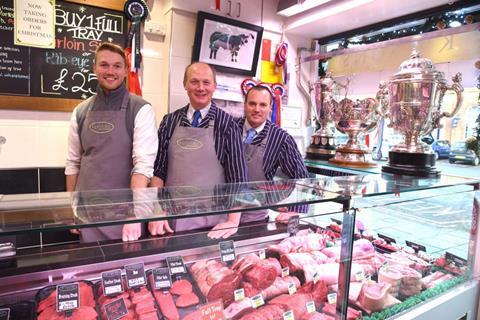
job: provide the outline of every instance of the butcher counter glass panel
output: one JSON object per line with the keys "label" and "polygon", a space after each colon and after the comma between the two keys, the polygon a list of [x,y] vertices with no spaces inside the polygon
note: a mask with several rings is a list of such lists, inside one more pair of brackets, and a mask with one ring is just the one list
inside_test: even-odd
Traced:
{"label": "butcher counter glass panel", "polygon": [[278,180],[269,182],[256,182],[237,184],[224,184],[213,186],[194,187],[190,186],[179,187],[135,189],[103,190],[73,192],[14,195],[4,195],[0,200],[0,235],[7,235],[19,233],[26,231],[41,231],[78,228],[109,225],[157,220],[166,220],[182,216],[182,218],[238,212],[270,208],[286,207],[292,204],[305,204],[329,201],[342,201],[347,198],[336,193],[307,187],[302,184],[297,184],[295,180]]}

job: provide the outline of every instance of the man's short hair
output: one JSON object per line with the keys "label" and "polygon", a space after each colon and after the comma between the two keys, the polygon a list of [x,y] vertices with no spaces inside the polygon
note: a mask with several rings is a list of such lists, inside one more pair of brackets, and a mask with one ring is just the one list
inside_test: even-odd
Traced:
{"label": "man's short hair", "polygon": [[95,56],[95,61],[97,60],[97,56],[100,51],[110,51],[119,54],[122,58],[124,62],[125,66],[126,64],[126,55],[123,48],[120,46],[119,45],[108,42],[104,42],[100,44],[100,46],[96,49]]}
{"label": "man's short hair", "polygon": [[217,84],[216,77],[216,72],[215,68],[211,65],[206,63],[200,62],[192,62],[192,63],[188,65],[185,69],[184,73],[183,84],[185,86],[187,82],[187,74],[189,69],[193,66],[198,64],[202,64],[208,66],[212,72],[214,83]]}
{"label": "man's short hair", "polygon": [[247,103],[248,99],[248,97],[251,91],[256,91],[260,92],[263,91],[267,92],[270,98],[270,104],[274,103],[273,102],[273,99],[271,90],[267,87],[263,85],[258,84],[250,88],[245,96],[245,98],[244,102]]}

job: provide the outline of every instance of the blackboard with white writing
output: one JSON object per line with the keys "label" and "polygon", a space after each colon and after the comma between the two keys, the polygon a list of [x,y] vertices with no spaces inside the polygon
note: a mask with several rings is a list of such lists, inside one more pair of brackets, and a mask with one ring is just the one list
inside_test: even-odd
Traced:
{"label": "blackboard with white writing", "polygon": [[14,35],[13,27],[14,19],[13,0],[4,0],[0,6],[0,95],[56,98],[67,99],[85,99],[94,94],[97,82],[93,69],[95,49],[104,41],[109,41],[124,46],[127,29],[127,21],[123,12],[80,4],[57,0],[55,6],[55,49],[47,49],[33,48],[14,45],[13,39]]}

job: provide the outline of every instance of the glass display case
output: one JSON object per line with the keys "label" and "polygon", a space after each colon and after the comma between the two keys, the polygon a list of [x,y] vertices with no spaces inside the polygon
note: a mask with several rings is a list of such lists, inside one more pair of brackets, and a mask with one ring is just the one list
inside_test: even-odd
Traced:
{"label": "glass display case", "polygon": [[[189,219],[239,212],[243,214],[262,211],[266,219],[240,225],[229,239],[212,239],[210,228],[176,232],[157,237],[142,236],[138,241],[124,242],[113,240],[17,248],[16,252],[4,250],[0,262],[0,312],[10,311],[10,319],[49,318],[66,316],[76,318],[108,319],[118,317],[118,310],[125,311],[126,319],[353,319],[415,319],[457,318],[476,319],[479,265],[475,255],[478,246],[479,180],[443,176],[437,179],[424,179],[383,174],[376,174],[275,181],[219,185],[212,187],[180,187],[157,189],[96,191],[26,195],[5,195],[0,198],[0,239],[28,234],[46,234],[62,230],[78,229],[164,220]],[[64,302],[64,284],[72,286],[80,298]],[[298,212],[298,218],[285,212]],[[449,317],[435,317],[440,313]]]}

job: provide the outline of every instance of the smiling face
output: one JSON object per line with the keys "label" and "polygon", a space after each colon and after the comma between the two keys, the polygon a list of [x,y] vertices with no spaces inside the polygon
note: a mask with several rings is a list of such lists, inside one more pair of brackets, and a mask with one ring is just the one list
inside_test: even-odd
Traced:
{"label": "smiling face", "polygon": [[262,87],[253,87],[247,94],[245,103],[244,108],[246,118],[250,125],[254,128],[259,127],[269,116],[272,109],[272,98],[270,92],[266,88]]}
{"label": "smiling face", "polygon": [[210,103],[212,99],[213,94],[216,89],[216,83],[214,73],[210,67],[206,64],[202,63],[194,63],[187,68],[184,79],[184,87],[187,92],[190,101],[190,105],[196,110],[202,109]]}
{"label": "smiling face", "polygon": [[127,73],[127,69],[125,61],[123,57],[118,53],[108,50],[102,50],[97,52],[95,60],[95,64],[94,69],[96,75],[100,86],[105,92],[109,92],[118,88],[122,85],[126,77]]}

